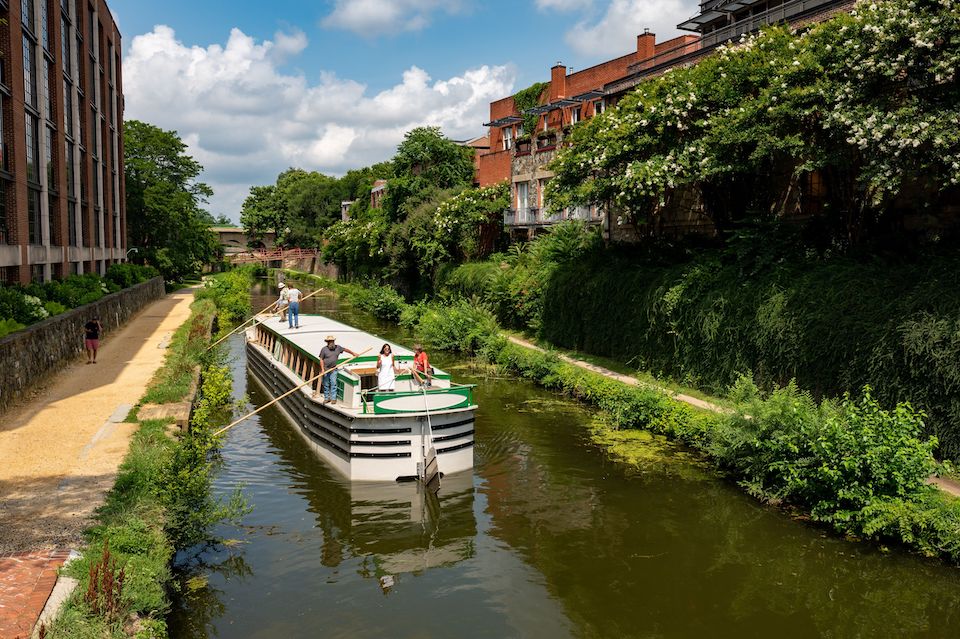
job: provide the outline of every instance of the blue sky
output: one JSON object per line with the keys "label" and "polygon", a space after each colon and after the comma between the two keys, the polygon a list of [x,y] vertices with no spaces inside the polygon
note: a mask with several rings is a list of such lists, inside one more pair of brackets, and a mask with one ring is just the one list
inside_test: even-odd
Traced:
{"label": "blue sky", "polygon": [[633,50],[636,34],[649,26],[662,40],[678,34],[674,25],[696,13],[697,0],[359,0],[238,2],[225,0],[108,0],[123,35],[126,116],[178,131],[206,168],[204,179],[216,190],[209,209],[238,220],[240,204],[250,185],[270,182],[288,165],[335,174],[390,157],[405,130],[423,124],[436,124],[453,138],[483,135],[488,103],[536,81],[549,79],[549,68],[559,60],[576,70]]}

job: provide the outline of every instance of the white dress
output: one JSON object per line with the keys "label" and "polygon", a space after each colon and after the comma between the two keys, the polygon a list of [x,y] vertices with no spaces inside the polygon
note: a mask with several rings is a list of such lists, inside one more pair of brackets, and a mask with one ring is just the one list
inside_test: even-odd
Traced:
{"label": "white dress", "polygon": [[394,363],[392,354],[390,355],[379,355],[380,368],[378,375],[378,390],[383,391],[390,391],[395,390],[396,378],[394,367]]}

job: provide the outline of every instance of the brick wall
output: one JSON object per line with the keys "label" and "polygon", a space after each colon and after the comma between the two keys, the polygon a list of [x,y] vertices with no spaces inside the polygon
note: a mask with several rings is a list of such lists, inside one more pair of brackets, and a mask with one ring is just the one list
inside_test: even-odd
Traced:
{"label": "brick wall", "polygon": [[108,333],[121,326],[148,304],[162,297],[165,293],[163,279],[158,277],[128,289],[108,295],[97,301],[55,316],[10,335],[0,340],[0,370],[4,371],[0,379],[0,411],[5,409],[22,396],[38,382],[59,370],[84,352],[82,327],[90,318],[99,316],[104,328]]}

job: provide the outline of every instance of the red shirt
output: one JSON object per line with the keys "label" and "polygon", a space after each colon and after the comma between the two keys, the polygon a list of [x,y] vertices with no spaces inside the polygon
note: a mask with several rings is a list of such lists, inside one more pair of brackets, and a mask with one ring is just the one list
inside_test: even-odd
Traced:
{"label": "red shirt", "polygon": [[414,356],[414,360],[417,371],[421,372],[425,372],[428,367],[428,357],[426,351],[422,351]]}

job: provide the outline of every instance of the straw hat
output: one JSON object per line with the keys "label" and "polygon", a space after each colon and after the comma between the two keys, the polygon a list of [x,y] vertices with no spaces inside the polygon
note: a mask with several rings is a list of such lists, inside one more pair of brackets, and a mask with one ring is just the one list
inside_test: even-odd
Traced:
{"label": "straw hat", "polygon": [[326,336],[324,341],[328,342],[335,341],[336,338],[334,336],[330,335]]}
{"label": "straw hat", "polygon": [[285,283],[281,282],[278,285],[279,289],[280,287],[281,289],[286,287]]}

